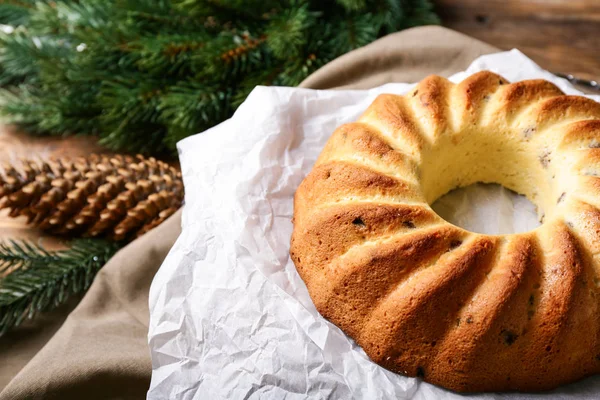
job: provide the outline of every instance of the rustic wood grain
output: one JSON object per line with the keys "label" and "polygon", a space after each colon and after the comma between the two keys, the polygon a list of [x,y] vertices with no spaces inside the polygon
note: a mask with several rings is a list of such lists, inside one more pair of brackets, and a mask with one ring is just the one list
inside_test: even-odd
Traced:
{"label": "rustic wood grain", "polygon": [[506,50],[517,48],[546,69],[555,72],[569,73],[584,78],[594,80],[600,80],[600,1],[594,0],[433,0],[443,25]]}

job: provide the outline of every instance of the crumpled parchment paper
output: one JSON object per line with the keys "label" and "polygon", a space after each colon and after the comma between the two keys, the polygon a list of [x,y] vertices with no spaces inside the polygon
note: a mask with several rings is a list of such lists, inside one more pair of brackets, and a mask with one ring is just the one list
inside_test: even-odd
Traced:
{"label": "crumpled parchment paper", "polygon": [[[406,93],[413,85],[397,83],[366,91],[321,91],[293,88],[257,87],[231,119],[203,133],[188,138],[178,143],[186,194],[181,234],[153,281],[150,293],[150,318],[149,339],[154,369],[148,399],[405,399],[457,399],[463,396],[423,382],[392,373],[371,362],[362,350],[340,330],[318,314],[288,255],[294,192],[315,161],[327,139],[338,125],[356,120],[379,93]],[[535,209],[528,201],[496,185],[474,185],[468,189],[451,192],[433,206],[443,217],[468,229],[486,233],[505,233],[526,231],[538,225]],[[570,84],[541,69],[520,52],[514,50],[480,57],[465,71],[450,78],[457,83],[474,72],[486,69],[500,74],[511,81],[540,77],[552,81],[569,94],[580,94]],[[467,396],[478,399],[600,399],[600,377],[593,377],[546,394],[480,394]]]}

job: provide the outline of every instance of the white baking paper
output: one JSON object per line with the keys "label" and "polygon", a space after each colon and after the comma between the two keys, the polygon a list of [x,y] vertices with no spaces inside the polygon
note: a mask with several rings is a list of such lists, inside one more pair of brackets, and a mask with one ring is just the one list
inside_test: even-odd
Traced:
{"label": "white baking paper", "polygon": [[[337,126],[357,119],[379,93],[406,93],[413,84],[394,83],[366,91],[321,91],[293,88],[257,87],[231,119],[203,133],[187,138],[178,144],[185,187],[185,202],[181,235],[156,275],[151,288],[149,342],[151,348],[153,371],[148,399],[159,399],[456,399],[464,397],[426,383],[389,372],[370,361],[362,350],[340,330],[318,314],[289,257],[289,242],[292,229],[293,193],[311,168],[327,139]],[[444,217],[466,228],[485,233],[505,233],[528,230],[538,225],[534,207],[527,201],[496,185],[480,185],[443,197],[433,207]],[[511,81],[534,78],[543,78],[554,82],[566,93],[579,94],[570,84],[541,69],[519,51],[512,51],[479,57],[467,70],[452,77],[456,83],[474,72],[487,69],[500,74]],[[590,378],[545,394],[479,394],[466,397],[480,399],[600,399],[600,378]]]}

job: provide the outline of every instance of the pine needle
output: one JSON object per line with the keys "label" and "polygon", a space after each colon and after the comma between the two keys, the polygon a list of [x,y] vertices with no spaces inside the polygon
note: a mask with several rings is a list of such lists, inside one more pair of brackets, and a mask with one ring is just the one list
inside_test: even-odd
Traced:
{"label": "pine needle", "polygon": [[0,21],[11,28],[0,34],[0,116],[28,131],[39,134],[94,134],[100,136],[102,144],[114,150],[154,154],[175,151],[175,141],[199,132],[228,119],[253,88],[252,83],[296,86],[317,68],[346,52],[369,43],[379,37],[406,27],[439,22],[430,0],[151,0],[98,1],[94,0],[7,0],[0,3]]}
{"label": "pine needle", "polygon": [[48,311],[57,307],[67,301],[71,296],[86,290],[91,284],[94,277],[99,270],[119,248],[119,244],[97,239],[79,239],[72,242],[69,250],[49,251],[38,245],[25,241],[10,241],[0,244],[0,272],[6,275],[0,279],[0,336],[27,319],[32,319],[37,313]]}
{"label": "pine needle", "polygon": [[0,244],[0,276],[4,276],[21,269],[25,269],[37,264],[47,264],[59,259],[58,255],[47,252],[43,247],[24,241],[9,240]]}

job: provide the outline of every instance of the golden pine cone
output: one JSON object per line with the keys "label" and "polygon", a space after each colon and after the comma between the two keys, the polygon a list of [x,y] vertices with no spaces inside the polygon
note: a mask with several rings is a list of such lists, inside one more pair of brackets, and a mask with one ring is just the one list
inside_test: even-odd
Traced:
{"label": "golden pine cone", "polygon": [[25,215],[30,223],[52,234],[95,237],[104,236],[118,241],[139,236],[160,224],[177,210],[183,204],[183,185],[180,172],[176,168],[153,158],[136,157],[117,155],[91,155],[90,157],[71,160],[56,160],[44,161],[24,160],[21,166],[7,165],[0,173],[0,209],[9,209],[9,215],[13,217]]}

